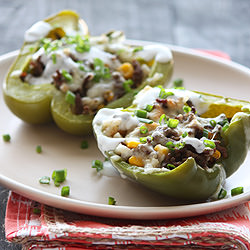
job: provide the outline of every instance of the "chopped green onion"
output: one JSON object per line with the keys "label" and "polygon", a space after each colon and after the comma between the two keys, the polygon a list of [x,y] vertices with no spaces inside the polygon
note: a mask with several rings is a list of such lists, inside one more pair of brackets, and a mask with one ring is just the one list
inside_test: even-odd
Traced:
{"label": "chopped green onion", "polygon": [[140,137],[140,142],[142,143],[146,143],[147,141],[147,137]]}
{"label": "chopped green onion", "polygon": [[42,151],[42,147],[39,145],[36,146],[36,151],[37,153],[41,153]]}
{"label": "chopped green onion", "polygon": [[66,197],[68,197],[70,193],[70,187],[68,186],[63,186],[61,190],[61,196]]}
{"label": "chopped green onion", "polygon": [[235,187],[237,188],[233,188],[231,191],[231,196],[235,196],[240,194],[244,192],[244,191],[243,187]]}
{"label": "chopped green onion", "polygon": [[174,146],[179,149],[180,149],[184,148],[185,144],[185,142],[182,143],[182,142],[178,143]]}
{"label": "chopped green onion", "polygon": [[165,114],[163,114],[160,116],[159,123],[159,124],[164,125],[162,124],[166,124],[168,120]]}
{"label": "chopped green onion", "polygon": [[82,39],[82,38],[78,33],[74,38],[74,43],[76,43],[76,45],[75,50],[80,53],[88,52],[90,49],[90,44],[88,38]]}
{"label": "chopped green onion", "polygon": [[170,149],[170,150],[174,150],[175,146],[173,142],[171,141],[170,141],[166,143],[166,147]]}
{"label": "chopped green onion", "polygon": [[176,166],[172,164],[167,164],[167,168],[171,170],[176,168]]}
{"label": "chopped green onion", "polygon": [[217,147],[216,146],[214,142],[210,140],[204,140],[203,143],[206,147],[209,147],[213,149]]}
{"label": "chopped green onion", "polygon": [[109,205],[115,205],[116,203],[116,202],[115,198],[111,197],[109,197],[108,202]]}
{"label": "chopped green onion", "polygon": [[223,127],[222,128],[223,133],[224,132],[228,129],[229,125],[229,123],[225,123]]}
{"label": "chopped green onion", "polygon": [[3,135],[3,139],[5,142],[9,142],[11,139],[11,138],[9,134],[5,134]]}
{"label": "chopped green onion", "polygon": [[61,72],[63,77],[69,82],[73,81],[71,80],[73,79],[71,74],[65,70],[63,68],[62,72]]}
{"label": "chopped green onion", "polygon": [[41,209],[39,208],[35,208],[37,207],[33,208],[33,213],[36,214],[41,214]]}
{"label": "chopped green onion", "polygon": [[204,137],[208,138],[209,132],[208,130],[204,128],[203,131],[203,137]]}
{"label": "chopped green onion", "polygon": [[138,120],[143,123],[150,124],[154,123],[152,122],[154,121],[149,119],[143,118],[139,118],[138,116]]}
{"label": "chopped green onion", "polygon": [[145,109],[147,112],[151,112],[152,111],[154,106],[152,105],[150,105],[148,104]]}
{"label": "chopped green onion", "polygon": [[218,125],[219,123],[222,127],[223,126],[228,123],[228,119],[226,118],[223,120],[218,122]]}
{"label": "chopped green onion", "polygon": [[172,128],[176,128],[179,123],[179,120],[178,119],[174,119],[170,118],[168,121],[168,127]]}
{"label": "chopped green onion", "polygon": [[57,60],[56,54],[52,54],[51,56],[53,64],[56,64]]}
{"label": "chopped green onion", "polygon": [[123,82],[123,87],[126,93],[128,93],[132,91],[131,86],[133,85],[133,81],[130,79]]}
{"label": "chopped green onion", "polygon": [[66,92],[65,99],[65,101],[70,104],[73,105],[75,104],[75,94],[69,90]]}
{"label": "chopped green onion", "polygon": [[186,130],[182,135],[183,138],[185,138],[188,134]]}
{"label": "chopped green onion", "polygon": [[133,51],[134,53],[140,51],[144,50],[143,49],[143,46],[140,46],[133,49]]}
{"label": "chopped green onion", "polygon": [[99,82],[101,78],[108,79],[111,77],[110,71],[108,67],[105,67],[105,66],[102,60],[98,58],[94,58],[94,75],[95,73],[94,80],[95,82]]}
{"label": "chopped green onion", "polygon": [[219,193],[218,195],[218,199],[222,199],[226,197],[227,193],[227,191],[226,190],[222,188]]}
{"label": "chopped green onion", "polygon": [[79,65],[79,69],[82,71],[85,71],[85,69],[83,65]]}
{"label": "chopped green onion", "polygon": [[55,185],[58,185],[56,184],[61,183],[65,181],[66,179],[67,173],[67,169],[63,169],[61,170],[54,170],[52,174],[52,178],[54,181]]}
{"label": "chopped green onion", "polygon": [[92,160],[92,168],[95,168],[97,172],[101,171],[103,169],[103,165],[102,161],[98,160],[94,160],[93,162]]}
{"label": "chopped green onion", "polygon": [[136,116],[142,118],[147,118],[147,111],[143,110],[136,110],[135,113]]}
{"label": "chopped green onion", "polygon": [[176,87],[183,87],[183,79],[177,79],[173,82],[173,86]]}
{"label": "chopped green onion", "polygon": [[211,126],[214,127],[216,126],[216,121],[215,120],[211,120],[210,123]]}
{"label": "chopped green onion", "polygon": [[148,132],[148,128],[146,126],[142,125],[140,128],[140,133],[145,134]]}
{"label": "chopped green onion", "polygon": [[39,179],[39,183],[44,184],[50,184],[50,177],[46,176],[44,176]]}
{"label": "chopped green onion", "polygon": [[165,89],[162,88],[159,94],[159,97],[163,99],[165,99],[169,96],[171,96],[175,94],[172,92],[166,92]]}
{"label": "chopped green onion", "polygon": [[88,141],[85,141],[85,140],[81,142],[81,149],[87,149],[88,147]]}
{"label": "chopped green onion", "polygon": [[186,105],[184,107],[183,105],[183,110],[185,113],[189,113],[191,111],[191,107],[190,107]]}

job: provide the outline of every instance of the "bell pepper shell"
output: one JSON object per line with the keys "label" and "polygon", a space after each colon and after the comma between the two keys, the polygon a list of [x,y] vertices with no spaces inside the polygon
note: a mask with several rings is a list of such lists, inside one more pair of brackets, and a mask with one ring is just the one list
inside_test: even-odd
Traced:
{"label": "bell pepper shell", "polygon": [[241,165],[244,161],[247,155],[250,143],[250,114],[248,113],[238,112],[233,117],[230,123],[230,125],[228,129],[223,133],[222,132],[222,136],[225,142],[227,148],[228,158],[222,160],[222,164],[223,164],[226,172],[226,176],[228,177],[232,175]]}
{"label": "bell pepper shell", "polygon": [[220,189],[225,177],[224,169],[221,165],[217,164],[211,169],[208,171],[205,170],[198,165],[193,158],[188,158],[184,163],[180,165],[176,168],[170,171],[166,172],[159,172],[145,173],[143,168],[138,168],[137,166],[133,166],[121,160],[116,160],[116,157],[109,156],[113,165],[123,174],[139,183],[148,188],[152,190],[167,196],[183,200],[190,200],[194,201],[199,200],[206,200]]}
{"label": "bell pepper shell", "polygon": [[[3,85],[3,91],[4,99],[7,105],[12,112],[18,117],[24,121],[33,124],[40,124],[47,123],[52,121],[51,109],[50,107],[52,98],[54,94],[55,88],[51,84],[47,83],[42,84],[38,85],[30,85],[27,83],[23,83],[20,78],[12,75],[13,72],[23,70],[26,65],[31,57],[32,53],[29,49],[35,50],[38,46],[39,42],[35,42],[29,43],[25,42],[23,46],[19,55],[11,67],[5,81]],[[59,26],[66,30],[78,30],[79,20],[78,15],[72,11],[65,10],[61,12],[56,15],[45,20],[53,26]],[[54,30],[50,31],[51,36]],[[55,28],[56,32],[58,32],[58,28]]]}

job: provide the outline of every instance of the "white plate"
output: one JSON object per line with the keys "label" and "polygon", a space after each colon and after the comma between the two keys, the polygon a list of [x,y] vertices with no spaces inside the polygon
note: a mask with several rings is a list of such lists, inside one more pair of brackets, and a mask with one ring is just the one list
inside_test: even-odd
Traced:
{"label": "white plate", "polygon": [[[97,148],[94,138],[82,138],[68,135],[58,129],[54,125],[36,126],[29,125],[16,118],[8,109],[4,103],[1,92],[0,97],[0,134],[10,133],[12,142],[7,143],[0,139],[0,183],[10,189],[25,196],[40,202],[53,206],[81,213],[107,217],[138,219],[158,219],[191,216],[218,211],[241,203],[250,199],[250,184],[249,180],[250,166],[250,156],[246,160],[240,170],[227,180],[226,187],[229,193],[231,188],[238,186],[244,186],[244,194],[212,202],[193,204],[182,204],[147,190],[140,186],[125,179],[118,177],[99,176],[91,166],[92,159],[103,159]],[[175,69],[174,78],[183,78],[188,89],[197,90],[248,100],[250,91],[250,70],[238,64],[187,49],[172,46],[175,63]],[[60,197],[60,189],[52,184],[48,185],[41,185],[38,181],[41,176],[52,174],[53,170],[68,168],[68,176],[65,185],[69,185],[71,189],[70,198]],[[0,57],[0,77],[1,83],[17,52],[13,52]],[[85,150],[80,149],[80,144],[83,139],[88,139],[90,146]],[[109,196],[114,197],[117,202],[116,206],[107,205]],[[42,145],[43,150],[41,154],[36,153],[36,145]]]}

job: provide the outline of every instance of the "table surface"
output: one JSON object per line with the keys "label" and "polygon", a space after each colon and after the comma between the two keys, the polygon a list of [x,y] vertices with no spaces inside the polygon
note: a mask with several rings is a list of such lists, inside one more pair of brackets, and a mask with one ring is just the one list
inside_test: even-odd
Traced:
{"label": "table surface", "polygon": [[[249,11],[250,7],[250,0],[241,0],[237,1],[233,0],[161,0],[118,0],[114,1],[110,0],[39,0],[35,1],[29,0],[24,1],[20,0],[0,0],[0,32],[1,36],[0,43],[0,55],[18,49],[22,46],[24,32],[28,28],[35,22],[63,9],[71,9],[77,11],[80,15],[87,23],[92,35],[97,35],[112,30],[123,30],[129,39],[133,39],[155,41],[191,48],[198,48],[223,51],[229,54],[233,60],[250,68],[250,53],[248,52],[250,45],[250,31],[249,27],[250,19]],[[0,186],[0,249],[21,249],[21,246],[11,244],[6,242],[4,234],[4,220],[6,203],[8,195],[8,190]]]}

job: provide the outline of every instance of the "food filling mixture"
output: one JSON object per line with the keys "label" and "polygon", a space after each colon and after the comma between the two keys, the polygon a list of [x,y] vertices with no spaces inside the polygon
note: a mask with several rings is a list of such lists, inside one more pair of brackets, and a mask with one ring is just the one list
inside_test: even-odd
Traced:
{"label": "food filling mixture", "polygon": [[[160,50],[164,58],[158,59],[167,61],[172,59],[169,49],[154,48],[149,46],[139,47],[131,47],[123,45],[123,33],[117,31],[98,37],[93,37],[83,36],[79,34],[73,35],[67,35],[41,39],[38,48],[32,56],[26,67],[19,75],[22,81],[31,84],[51,83],[59,90],[66,94],[66,101],[72,105],[72,110],[74,114],[91,114],[95,113],[101,108],[109,103],[118,99],[127,93],[141,85],[144,80],[148,77],[152,61],[151,57],[157,54],[156,51]],[[124,61],[119,55],[126,50],[128,61]]]}
{"label": "food filling mixture", "polygon": [[161,86],[153,88],[147,86],[137,95],[133,103],[132,109],[123,110],[119,109],[113,110],[104,109],[99,111],[94,121],[94,125],[100,125],[103,136],[99,137],[99,146],[102,152],[112,150],[129,164],[144,168],[144,172],[149,173],[159,171],[171,171],[184,162],[190,157],[193,157],[198,165],[205,169],[208,169],[214,166],[215,162],[223,158],[227,158],[227,150],[223,145],[223,141],[220,133],[229,127],[229,122],[224,113],[214,118],[203,118],[199,116],[208,109],[209,104],[205,104],[201,96],[197,93],[181,89],[163,89]]}

